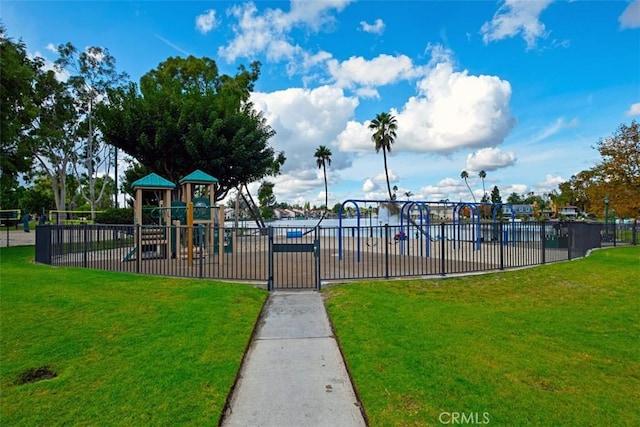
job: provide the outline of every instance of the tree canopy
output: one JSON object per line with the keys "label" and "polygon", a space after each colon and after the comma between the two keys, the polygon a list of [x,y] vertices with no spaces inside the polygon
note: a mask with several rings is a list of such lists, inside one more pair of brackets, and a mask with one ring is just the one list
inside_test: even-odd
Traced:
{"label": "tree canopy", "polygon": [[37,113],[37,108],[33,101],[34,95],[34,82],[42,65],[39,59],[31,60],[27,54],[26,45],[21,41],[16,42],[7,36],[5,27],[0,24],[0,90],[0,186],[3,196],[0,200],[5,198],[5,192],[14,187],[19,173],[26,172],[31,168],[32,160],[29,147],[22,135],[30,128]]}
{"label": "tree canopy", "polygon": [[249,70],[240,65],[236,76],[220,75],[213,59],[191,57],[185,58],[171,57],[142,77],[139,86],[132,83],[126,88],[109,91],[109,104],[101,106],[96,112],[100,129],[108,143],[120,149],[154,172],[174,182],[198,169],[219,179],[216,200],[222,200],[231,189],[278,173],[285,160],[284,153],[276,153],[269,145],[269,139],[276,133],[266,122],[261,112],[255,111],[248,99],[261,70],[259,62],[252,63]]}
{"label": "tree canopy", "polygon": [[382,150],[383,154],[385,174],[386,178],[387,188],[390,200],[394,200],[389,181],[387,162],[387,152],[391,152],[392,144],[394,143],[397,136],[397,120],[394,116],[386,112],[383,112],[376,115],[376,117],[369,124],[368,128],[373,131],[371,139],[375,146],[376,153]]}
{"label": "tree canopy", "polygon": [[595,146],[601,156],[601,161],[594,167],[580,172],[572,176],[570,180],[559,185],[560,193],[557,197],[558,202],[575,205],[585,211],[601,217],[604,213],[605,206],[604,197],[609,196],[609,205],[619,217],[639,217],[640,209],[640,126],[637,121],[633,120],[630,125],[621,124],[612,135],[599,140]]}

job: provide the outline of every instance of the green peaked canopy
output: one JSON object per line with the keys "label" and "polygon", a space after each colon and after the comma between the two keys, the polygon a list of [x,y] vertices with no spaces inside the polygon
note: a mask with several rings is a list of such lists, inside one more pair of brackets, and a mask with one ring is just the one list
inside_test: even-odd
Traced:
{"label": "green peaked canopy", "polygon": [[142,187],[147,188],[156,188],[173,189],[176,185],[170,181],[154,173],[150,174],[137,180],[132,183],[132,188]]}
{"label": "green peaked canopy", "polygon": [[186,176],[179,180],[180,184],[187,183],[196,183],[203,184],[214,183],[218,182],[218,179],[198,169]]}

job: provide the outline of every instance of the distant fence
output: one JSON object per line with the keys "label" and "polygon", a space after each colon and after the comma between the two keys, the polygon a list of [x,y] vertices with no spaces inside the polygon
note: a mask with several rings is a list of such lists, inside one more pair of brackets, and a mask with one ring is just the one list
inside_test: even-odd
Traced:
{"label": "distant fence", "polygon": [[319,289],[322,283],[352,280],[402,277],[441,276],[510,269],[584,257],[589,250],[610,245],[637,244],[638,224],[611,224],[576,222],[492,222],[479,224],[463,223],[441,223],[423,227],[415,225],[406,226],[328,227],[285,227],[220,229],[209,224],[189,228],[185,226],[101,225],[91,224],[38,226],[36,230],[36,261],[55,266],[67,266],[156,275],[231,280],[255,283],[270,289]]}

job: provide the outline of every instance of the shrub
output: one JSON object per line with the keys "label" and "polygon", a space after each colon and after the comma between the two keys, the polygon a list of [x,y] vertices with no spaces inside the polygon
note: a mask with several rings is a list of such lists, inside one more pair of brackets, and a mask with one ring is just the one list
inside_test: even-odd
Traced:
{"label": "shrub", "polygon": [[134,224],[134,212],[133,208],[112,208],[104,211],[104,212],[96,214],[95,223],[102,224]]}

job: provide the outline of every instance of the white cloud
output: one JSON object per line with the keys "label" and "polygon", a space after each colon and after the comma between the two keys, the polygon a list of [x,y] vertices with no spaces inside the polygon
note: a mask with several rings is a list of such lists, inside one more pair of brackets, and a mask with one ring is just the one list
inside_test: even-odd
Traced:
{"label": "white cloud", "polygon": [[511,94],[511,85],[495,76],[470,76],[467,71],[454,72],[450,63],[441,63],[424,79],[419,84],[420,94],[409,99],[398,116],[399,133],[398,142],[402,149],[412,151],[450,153],[461,148],[487,147],[500,144],[514,125],[516,120],[511,116],[509,105]]}
{"label": "white cloud", "polygon": [[417,192],[415,198],[417,200],[422,200],[437,201],[449,199],[450,201],[455,202],[462,200],[466,200],[469,196],[469,192],[462,179],[446,178],[441,180],[436,184],[422,187]]}
{"label": "white cloud", "polygon": [[543,23],[539,21],[539,17],[542,12],[553,0],[505,0],[493,16],[492,20],[484,23],[481,28],[484,43],[487,44],[492,41],[496,41],[521,35],[525,41],[528,50],[536,47],[537,39],[547,37],[549,33],[547,32]]}
{"label": "white cloud", "polygon": [[[389,181],[393,188],[393,184],[399,182],[400,178],[398,174],[393,170],[392,169],[388,169],[388,173]],[[386,175],[385,172],[381,172],[373,178],[374,182],[383,183],[386,188],[387,177],[387,173]]]}
{"label": "white cloud", "polygon": [[[345,96],[341,88],[322,86],[314,89],[293,88],[269,93],[253,93],[250,98],[256,109],[263,112],[267,121],[277,133],[272,139],[272,145],[276,151],[284,151],[287,160],[283,168],[283,173],[294,175],[299,179],[316,181],[316,164],[313,155],[318,146],[325,145],[332,151],[331,170],[339,170],[350,166],[353,154],[341,152],[334,143],[337,135],[344,130],[345,125],[354,115],[358,102],[356,98]],[[303,177],[298,174],[309,169],[314,171],[313,175]]]}
{"label": "white cloud", "polygon": [[240,57],[253,57],[265,52],[268,59],[274,61],[285,59],[292,60],[294,55],[303,54],[303,50],[290,42],[289,32],[295,28],[309,29],[315,32],[319,31],[325,26],[329,26],[334,23],[333,12],[342,10],[351,0],[304,1],[300,0],[292,0],[290,11],[286,12],[281,9],[267,9],[260,15],[255,3],[251,2],[231,7],[226,14],[238,21],[233,27],[234,37],[227,45],[219,48],[218,54],[231,62]]}
{"label": "white cloud", "polygon": [[340,149],[341,151],[350,152],[368,153],[371,152],[373,145],[372,145],[370,132],[367,127],[368,122],[362,123],[354,121],[348,121],[344,129],[339,134],[336,139],[336,144]]}
{"label": "white cloud", "polygon": [[640,101],[639,103],[635,103],[631,105],[625,114],[627,116],[633,116],[640,115]]}
{"label": "white cloud", "polygon": [[513,152],[503,152],[497,148],[484,148],[468,155],[467,157],[465,170],[477,172],[483,170],[487,172],[514,165],[516,163],[517,159]]}
{"label": "white cloud", "polygon": [[362,186],[362,191],[365,192],[371,192],[377,190],[379,187],[379,185],[369,178],[367,178],[364,182]]}
{"label": "white cloud", "polygon": [[627,29],[640,28],[640,0],[634,0],[628,5],[620,16],[619,19],[621,29]]}
{"label": "white cloud", "polygon": [[505,190],[503,194],[501,189],[501,196],[503,200],[503,202],[506,202],[508,197],[513,193],[515,193],[519,195],[526,195],[528,192],[528,186],[524,184],[513,184],[503,189]]}
{"label": "white cloud", "polygon": [[355,90],[355,94],[360,98],[379,99],[380,99],[380,97],[379,93],[376,89],[369,87],[363,87]]}
{"label": "white cloud", "polygon": [[349,88],[356,86],[364,86],[370,88],[376,86],[380,86],[394,83],[400,80],[411,79],[424,74],[424,70],[419,67],[415,67],[411,58],[405,55],[398,55],[394,56],[382,54],[371,60],[367,60],[361,56],[353,57],[341,62],[333,59],[327,61],[328,70],[335,81],[335,84],[340,87]]}
{"label": "white cloud", "polygon": [[557,190],[559,185],[560,184],[568,180],[560,176],[555,176],[548,174],[545,177],[545,181],[538,183],[534,186],[534,190],[533,190],[536,194],[541,195],[549,193],[554,190]]}
{"label": "white cloud", "polygon": [[[439,63],[418,83],[419,93],[407,101],[400,111],[391,109],[391,114],[395,115],[398,123],[398,136],[393,150],[415,152],[430,152],[448,154],[462,148],[479,148],[495,146],[502,142],[516,122],[511,115],[509,105],[511,94],[511,85],[495,76],[470,76],[467,71],[454,72],[451,63]],[[342,151],[367,152],[371,150],[370,132],[367,127],[369,122],[357,123],[350,122],[338,138],[337,143]]]}
{"label": "white cloud", "polygon": [[318,31],[325,25],[329,25],[334,23],[335,19],[331,13],[334,11],[340,12],[350,3],[356,0],[326,0],[320,1],[298,0],[291,0],[291,8],[290,13],[286,15],[286,19],[296,24],[304,24],[314,31]]}
{"label": "white cloud", "polygon": [[57,54],[58,53],[58,49],[57,48],[53,43],[48,43],[45,48],[45,49],[49,51]]}
{"label": "white cloud", "polygon": [[361,21],[360,24],[361,29],[365,32],[379,35],[383,33],[385,29],[385,25],[381,18],[377,18],[373,24],[369,24],[365,21]]}
{"label": "white cloud", "polygon": [[209,33],[213,28],[217,27],[219,23],[216,18],[216,11],[212,9],[209,9],[202,14],[197,16],[195,20],[196,29],[203,34]]}

